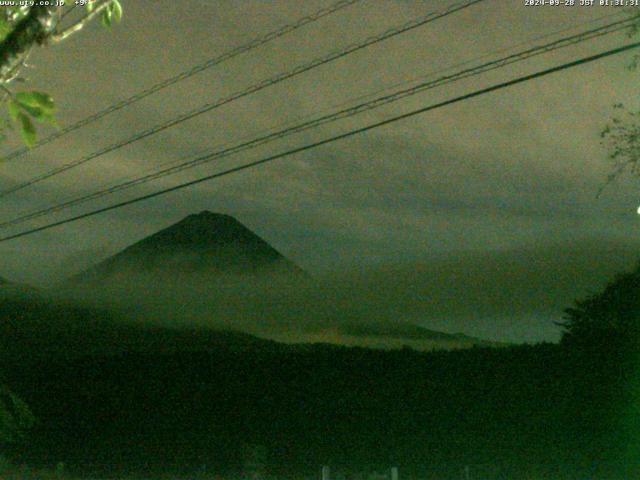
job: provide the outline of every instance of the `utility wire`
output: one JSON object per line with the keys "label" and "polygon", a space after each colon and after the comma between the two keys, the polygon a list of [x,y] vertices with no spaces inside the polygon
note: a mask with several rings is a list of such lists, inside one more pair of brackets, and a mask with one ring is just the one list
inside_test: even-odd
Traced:
{"label": "utility wire", "polygon": [[[325,113],[333,109],[351,105],[357,102],[372,98],[382,93],[391,91],[395,88],[407,86],[425,80],[452,70],[466,66],[495,55],[511,51],[517,48],[528,45],[532,42],[540,41],[584,26],[591,25],[606,19],[623,16],[628,17],[628,13],[620,12],[600,16],[585,22],[555,30],[544,34],[535,36],[519,43],[490,51],[479,56],[460,62],[423,74],[391,84],[387,84],[378,89],[338,103],[329,108],[323,109]],[[180,164],[189,157],[193,159],[212,149],[208,147],[195,154],[175,160],[170,160],[146,170],[156,172],[167,166]],[[239,137],[237,141],[245,141],[253,138],[257,135],[262,135],[268,132],[272,132],[277,128],[289,127],[295,123],[291,121],[280,122],[277,126],[262,129],[257,132]],[[297,117],[295,121],[302,121],[314,117],[314,112]],[[131,179],[131,176],[119,178],[114,184],[116,185],[123,181]],[[231,142],[226,142],[217,148],[228,148]]]}
{"label": "utility wire", "polygon": [[[327,7],[323,8],[312,14],[299,19],[291,24],[285,25],[278,29],[256,38],[244,44],[171,77],[161,81],[129,97],[63,128],[56,132],[38,141],[31,148],[25,147],[15,150],[2,157],[5,160],[13,160],[33,150],[96,121],[106,116],[141,100],[155,93],[179,82],[189,78],[207,69],[211,68],[242,54],[250,51],[295,31],[306,25],[337,12],[362,0],[341,0],[336,3]],[[67,14],[75,7],[71,7]]]}
{"label": "utility wire", "polygon": [[29,220],[60,211],[85,202],[103,197],[166,176],[244,151],[298,133],[362,113],[419,93],[437,87],[484,73],[543,54],[626,29],[633,20],[626,19],[570,36],[542,45],[530,48],[520,52],[448,75],[379,97],[372,100],[283,129],[206,155],[200,155],[193,159],[114,185],[110,187],[32,212],[11,220],[0,223],[0,229],[23,223]]}
{"label": "utility wire", "polygon": [[464,2],[457,3],[442,11],[434,12],[410,21],[400,26],[388,30],[378,35],[369,37],[360,43],[354,44],[299,66],[289,71],[282,73],[253,85],[228,97],[208,103],[168,121],[136,134],[126,140],[115,143],[79,159],[51,170],[15,186],[0,192],[0,198],[23,189],[71,169],[136,142],[229,103],[306,72],[322,65],[329,63],[372,45],[412,30],[486,0],[468,0]]}
{"label": "utility wire", "polygon": [[153,198],[207,181],[222,177],[261,165],[341,140],[421,114],[483,95],[574,67],[586,64],[640,47],[640,41],[623,46],[540,71],[478,90],[441,102],[427,106],[331,137],[238,166],[148,194],[101,208],[62,220],[0,238],[0,242],[4,242],[70,223],[102,213]]}

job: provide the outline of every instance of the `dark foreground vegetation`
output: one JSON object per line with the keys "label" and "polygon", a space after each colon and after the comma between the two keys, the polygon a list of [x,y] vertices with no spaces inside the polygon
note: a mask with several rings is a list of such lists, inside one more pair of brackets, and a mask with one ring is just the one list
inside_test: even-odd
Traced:
{"label": "dark foreground vegetation", "polygon": [[[601,294],[580,302],[567,313],[566,333],[561,344],[472,349],[446,352],[384,351],[321,345],[281,345],[240,334],[159,330],[134,335],[134,329],[113,330],[110,341],[128,344],[134,336],[142,347],[110,352],[86,348],[84,336],[69,327],[63,348],[47,348],[44,336],[36,341],[18,329],[3,348],[2,369],[7,386],[29,406],[37,421],[23,441],[5,442],[4,451],[13,463],[52,469],[62,461],[71,475],[200,474],[229,476],[261,474],[281,478],[317,477],[321,464],[347,475],[399,465],[402,478],[440,479],[459,478],[467,465],[471,478],[494,479],[630,479],[640,475],[640,377],[638,319],[640,308],[640,272],[620,277]],[[46,306],[23,310],[23,324],[46,318]],[[4,318],[15,316],[20,304],[4,302]],[[92,325],[109,330],[93,316]],[[81,319],[90,311],[72,314]],[[68,342],[77,341],[76,353]],[[153,345],[149,338],[163,337]]]}
{"label": "dark foreground vegetation", "polygon": [[265,449],[264,469],[278,475],[314,474],[323,463],[336,469],[354,470],[400,465],[404,473],[429,478],[456,478],[464,465],[472,465],[487,478],[512,478],[530,472],[541,478],[582,478],[599,472],[604,479],[615,473],[621,478],[632,478],[625,447],[634,439],[629,417],[631,405],[628,372],[633,366],[617,351],[584,352],[552,345],[494,350],[481,349],[447,353],[388,352],[320,346],[302,349],[272,347],[256,350],[161,354],[121,354],[110,357],[90,357],[71,362],[54,358],[11,367],[8,383],[31,407],[39,421],[28,442],[14,452],[23,463],[53,465],[63,460],[71,469],[111,472],[190,470],[205,468],[227,475],[241,471],[251,450],[261,446]]}

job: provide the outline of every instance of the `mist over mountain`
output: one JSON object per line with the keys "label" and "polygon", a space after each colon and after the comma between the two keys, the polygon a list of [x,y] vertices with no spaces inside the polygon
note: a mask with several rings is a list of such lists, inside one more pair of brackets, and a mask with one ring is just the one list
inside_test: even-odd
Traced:
{"label": "mist over mountain", "polygon": [[463,348],[486,343],[475,338],[431,330],[406,321],[400,314],[388,312],[382,314],[377,304],[374,308],[368,284],[335,277],[313,278],[260,237],[231,216],[204,211],[190,216],[137,242],[85,271],[70,278],[62,287],[63,296],[86,309],[111,310],[118,319],[149,328],[235,330],[287,343],[327,343],[384,348],[399,348],[407,344],[420,349],[445,348]]}
{"label": "mist over mountain", "polygon": [[408,259],[385,265],[365,265],[309,275],[258,235],[232,217],[205,211],[188,217],[135,243],[65,282],[64,286],[51,293],[84,307],[116,311],[115,317],[146,326],[194,329],[237,330],[287,343],[322,342],[371,347],[398,348],[407,345],[420,349],[466,347],[479,343],[478,338],[512,342],[559,339],[560,329],[554,322],[561,320],[563,310],[575,299],[601,287],[603,280],[638,261],[638,244],[633,242],[576,241],[572,244],[549,244],[496,252],[465,252],[445,257],[430,256],[428,251],[421,259]]}

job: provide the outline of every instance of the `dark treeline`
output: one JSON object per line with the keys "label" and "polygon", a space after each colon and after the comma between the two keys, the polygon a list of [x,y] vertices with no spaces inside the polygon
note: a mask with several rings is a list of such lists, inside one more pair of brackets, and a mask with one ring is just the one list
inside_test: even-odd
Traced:
{"label": "dark treeline", "polygon": [[[240,334],[177,330],[142,330],[125,326],[109,329],[97,313],[33,300],[28,308],[15,303],[4,303],[2,363],[5,382],[31,409],[38,421],[25,442],[15,443],[8,452],[14,462],[51,467],[63,461],[71,472],[109,475],[202,472],[230,477],[258,469],[262,474],[288,478],[316,477],[322,464],[346,475],[398,466],[404,478],[458,479],[467,465],[472,478],[597,479],[637,478],[640,471],[638,441],[640,431],[637,314],[640,303],[640,274],[619,277],[604,293],[578,303],[568,314],[567,333],[561,343],[450,351],[420,352],[409,349],[387,351],[320,345],[283,345]],[[87,321],[89,327],[52,328],[53,317]],[[41,334],[27,336],[25,326]],[[117,343],[128,348],[108,351]],[[103,332],[87,338],[89,332]]]}
{"label": "dark treeline", "polygon": [[586,352],[554,345],[545,345],[449,352],[382,351],[324,346],[302,347],[268,346],[264,348],[228,349],[199,353],[129,354],[88,357],[72,361],[53,359],[10,366],[8,380],[12,388],[30,405],[39,422],[29,441],[15,452],[25,462],[54,465],[61,461],[80,471],[193,471],[203,467],[225,475],[241,471],[252,448],[265,447],[265,471],[281,475],[315,474],[322,463],[347,472],[399,465],[405,474],[425,478],[457,478],[466,464],[486,478],[515,478],[525,474],[548,478],[608,478],[631,478],[624,450],[632,433],[624,428],[626,404],[624,358],[619,351]]}

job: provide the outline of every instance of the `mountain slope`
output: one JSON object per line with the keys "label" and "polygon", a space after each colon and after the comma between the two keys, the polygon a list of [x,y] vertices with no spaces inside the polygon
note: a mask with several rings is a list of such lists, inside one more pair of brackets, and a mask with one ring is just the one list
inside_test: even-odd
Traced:
{"label": "mountain slope", "polygon": [[488,344],[479,339],[433,331],[412,324],[397,315],[392,316],[375,306],[369,290],[357,292],[356,284],[342,283],[336,278],[312,279],[266,242],[231,216],[204,211],[187,217],[175,224],[143,239],[73,278],[64,286],[67,294],[90,310],[118,312],[116,316],[134,324],[154,325],[175,329],[234,330],[285,343],[327,343],[378,348],[398,348],[409,346],[419,349],[462,348]]}
{"label": "mountain slope", "polygon": [[271,273],[303,275],[303,271],[254,233],[231,216],[204,211],[198,214],[188,216],[179,222],[148,237],[132,245],[115,255],[71,279],[72,283],[81,284],[85,283],[94,284],[117,279],[123,276],[149,275],[162,277],[189,274],[215,274],[254,275]]}

